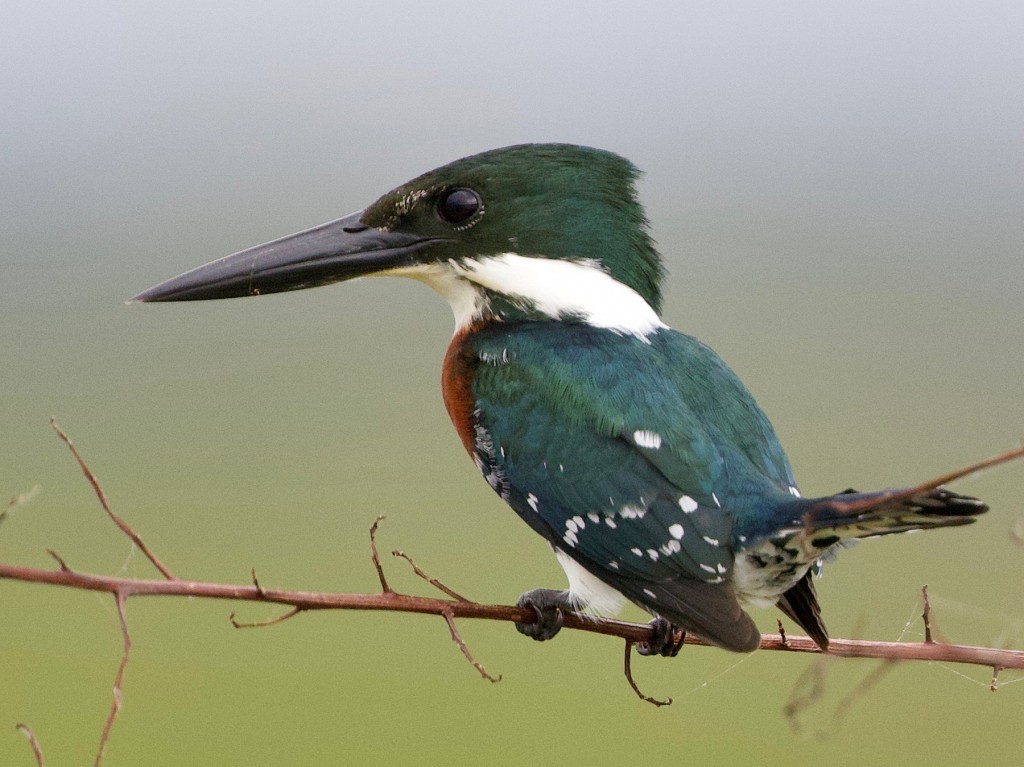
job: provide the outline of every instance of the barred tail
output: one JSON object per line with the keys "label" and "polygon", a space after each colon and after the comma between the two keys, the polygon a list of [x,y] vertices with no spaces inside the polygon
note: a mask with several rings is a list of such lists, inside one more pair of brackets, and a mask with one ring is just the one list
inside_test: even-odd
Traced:
{"label": "barred tail", "polygon": [[[941,487],[920,487],[860,494],[852,490],[828,497],[808,500],[798,507],[803,523],[802,529],[790,529],[790,537],[778,543],[784,549],[795,541],[801,541],[799,548],[824,554],[840,542],[909,531],[970,524],[989,507],[976,498],[958,494]],[[823,621],[813,585],[812,571],[808,570],[801,579],[786,591],[778,601],[779,608],[805,630],[824,651],[828,649],[828,633]]]}
{"label": "barred tail", "polygon": [[[842,541],[917,530],[971,524],[978,515],[988,511],[988,506],[979,499],[949,491],[943,485],[983,470],[1024,457],[1024,445],[910,488],[860,494],[853,490],[818,499],[794,499],[783,511],[791,523],[774,542],[784,552],[824,555]],[[787,615],[804,628],[824,651],[828,646],[828,635],[816,597],[810,570],[780,597],[778,605]]]}

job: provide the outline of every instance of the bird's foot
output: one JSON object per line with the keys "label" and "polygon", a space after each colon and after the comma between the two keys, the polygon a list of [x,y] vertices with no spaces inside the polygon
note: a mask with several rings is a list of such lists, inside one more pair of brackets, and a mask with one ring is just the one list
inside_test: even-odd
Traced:
{"label": "bird's foot", "polygon": [[653,637],[649,641],[637,643],[636,648],[639,654],[645,656],[653,656],[660,655],[664,657],[675,657],[680,651],[685,641],[686,631],[676,627],[664,618],[658,616],[648,623],[653,628]]}
{"label": "bird's foot", "polygon": [[537,619],[532,622],[516,622],[515,627],[521,633],[538,641],[544,641],[553,638],[561,629],[564,619],[564,611],[571,610],[568,592],[548,589],[535,589],[521,595],[516,603],[517,607],[533,609],[537,615]]}

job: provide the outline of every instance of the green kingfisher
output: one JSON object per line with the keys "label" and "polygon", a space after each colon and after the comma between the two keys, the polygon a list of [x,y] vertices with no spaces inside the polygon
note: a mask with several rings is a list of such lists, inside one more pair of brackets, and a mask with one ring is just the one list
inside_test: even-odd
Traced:
{"label": "green kingfisher", "polygon": [[828,638],[811,578],[825,558],[852,540],[911,530],[965,524],[988,508],[980,501],[939,488],[914,494],[886,491],[803,498],[772,426],[740,380],[716,353],[696,339],[665,326],[660,317],[664,269],[634,187],[639,172],[629,161],[608,151],[566,144],[528,144],[497,149],[461,159],[408,181],[356,213],[208,263],[145,291],[132,300],[142,302],[218,299],[309,288],[370,275],[404,276],[426,283],[450,302],[456,327],[442,366],[443,400],[463,446],[494,491],[551,546],[568,579],[568,590],[537,589],[523,594],[517,604],[535,609],[537,620],[516,627],[535,639],[549,639],[560,629],[566,608],[612,616],[629,600],[653,614],[653,640],[640,649],[646,654],[675,655],[687,630],[729,651],[748,652],[758,647],[761,634],[741,605],[778,606],[826,650]]}

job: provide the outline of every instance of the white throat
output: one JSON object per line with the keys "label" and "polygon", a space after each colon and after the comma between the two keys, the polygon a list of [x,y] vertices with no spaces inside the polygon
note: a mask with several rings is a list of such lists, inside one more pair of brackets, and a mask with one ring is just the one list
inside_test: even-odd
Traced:
{"label": "white throat", "polygon": [[591,260],[574,262],[507,253],[461,262],[454,261],[395,270],[391,274],[411,277],[425,282],[447,299],[452,307],[458,331],[479,318],[486,308],[486,295],[483,289],[502,295],[553,319],[572,317],[591,325],[637,336],[645,340],[652,333],[665,326],[654,310],[638,292],[614,279]]}

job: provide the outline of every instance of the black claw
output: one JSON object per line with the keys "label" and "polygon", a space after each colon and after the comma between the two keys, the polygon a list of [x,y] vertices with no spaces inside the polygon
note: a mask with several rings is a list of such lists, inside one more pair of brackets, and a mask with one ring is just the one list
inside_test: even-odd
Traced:
{"label": "black claw", "polygon": [[544,641],[553,638],[560,630],[564,621],[564,611],[571,609],[567,592],[547,589],[535,589],[520,596],[516,603],[516,607],[531,608],[537,613],[537,619],[533,622],[526,623],[516,622],[515,627],[521,633],[537,641]]}
{"label": "black claw", "polygon": [[653,656],[660,655],[664,657],[675,657],[680,651],[685,641],[686,631],[678,628],[662,617],[658,616],[649,622],[654,634],[650,641],[637,643],[636,648],[639,654],[645,656]]}

